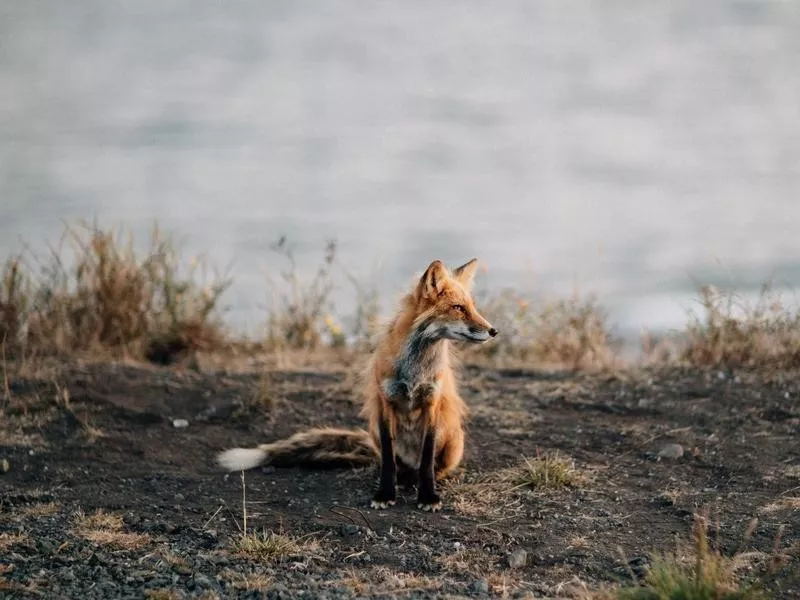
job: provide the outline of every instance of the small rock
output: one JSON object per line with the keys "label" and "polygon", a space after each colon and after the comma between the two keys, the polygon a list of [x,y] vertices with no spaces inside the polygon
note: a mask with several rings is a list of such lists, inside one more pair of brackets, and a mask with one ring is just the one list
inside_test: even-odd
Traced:
{"label": "small rock", "polygon": [[508,559],[508,563],[510,567],[515,569],[523,567],[526,563],[527,557],[527,552],[522,549],[518,549],[509,554]]}
{"label": "small rock", "polygon": [[180,502],[182,502],[185,498],[185,496],[184,495],[180,493],[176,493],[174,497],[175,501]]}
{"label": "small rock", "polygon": [[195,573],[194,580],[195,586],[202,588],[208,588],[214,586],[210,578],[206,576],[201,573]]}
{"label": "small rock", "polygon": [[489,585],[487,579],[480,579],[473,582],[470,587],[470,591],[474,593],[481,594],[489,594]]}
{"label": "small rock", "polygon": [[4,458],[5,459],[0,459],[0,473],[7,473],[10,469],[10,464],[8,460]]}
{"label": "small rock", "polygon": [[344,536],[352,536],[358,533],[360,528],[356,524],[342,524],[340,527],[340,533]]}
{"label": "small rock", "polygon": [[658,452],[658,456],[662,458],[673,459],[679,459],[683,456],[684,452],[683,448],[680,444],[672,443],[664,444]]}
{"label": "small rock", "polygon": [[181,429],[179,428],[184,428],[188,427],[189,423],[188,420],[184,419],[174,419],[172,423],[174,428]]}

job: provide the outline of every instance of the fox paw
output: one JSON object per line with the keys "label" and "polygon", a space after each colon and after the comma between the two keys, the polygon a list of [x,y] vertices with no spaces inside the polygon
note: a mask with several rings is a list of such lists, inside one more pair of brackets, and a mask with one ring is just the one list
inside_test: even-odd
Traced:
{"label": "fox paw", "polygon": [[442,509],[442,502],[440,496],[436,493],[418,496],[418,503],[417,505],[418,509],[428,512],[436,512]]}
{"label": "fox paw", "polygon": [[396,494],[393,492],[388,492],[378,491],[371,500],[370,505],[371,509],[385,509],[396,504]]}

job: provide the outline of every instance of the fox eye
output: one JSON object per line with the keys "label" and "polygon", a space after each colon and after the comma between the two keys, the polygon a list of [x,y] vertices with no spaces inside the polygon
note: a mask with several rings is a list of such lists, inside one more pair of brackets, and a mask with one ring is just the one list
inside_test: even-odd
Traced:
{"label": "fox eye", "polygon": [[461,305],[454,305],[453,308],[457,311],[462,313],[466,313],[466,309],[465,306]]}

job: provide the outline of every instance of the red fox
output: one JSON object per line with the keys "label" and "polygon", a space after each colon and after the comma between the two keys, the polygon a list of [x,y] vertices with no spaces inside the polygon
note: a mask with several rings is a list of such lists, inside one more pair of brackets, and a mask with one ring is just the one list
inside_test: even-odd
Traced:
{"label": "red fox", "polygon": [[379,482],[371,502],[372,508],[385,508],[395,503],[398,476],[414,475],[417,481],[417,507],[426,511],[437,511],[442,507],[435,483],[451,473],[461,463],[464,446],[463,421],[467,413],[467,406],[458,393],[450,346],[451,340],[482,344],[499,333],[476,309],[470,292],[478,263],[473,259],[450,272],[441,260],[432,261],[411,292],[402,299],[399,312],[387,326],[364,372],[364,404],[361,415],[368,421],[369,431],[317,428],[296,434],[285,440],[252,448],[233,448],[218,454],[218,463],[229,471],[249,469],[265,463],[280,466],[366,465],[380,463]]}

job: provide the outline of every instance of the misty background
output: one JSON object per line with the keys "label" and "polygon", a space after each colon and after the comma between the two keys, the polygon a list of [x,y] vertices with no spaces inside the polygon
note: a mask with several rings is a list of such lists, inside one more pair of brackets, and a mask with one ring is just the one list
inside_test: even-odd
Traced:
{"label": "misty background", "polygon": [[[698,283],[726,284],[754,294],[767,278],[794,292],[800,273],[800,4],[786,1],[624,2],[620,1],[372,2],[81,1],[33,0],[0,4],[0,258],[21,249],[23,240],[36,250],[61,235],[63,220],[87,219],[133,227],[143,243],[154,220],[184,241],[187,256],[200,253],[235,277],[227,299],[231,324],[246,329],[264,321],[265,275],[286,266],[268,247],[285,234],[304,273],[311,275],[323,256],[325,240],[337,239],[341,264],[367,285],[376,284],[386,305],[435,257],[454,266],[476,255],[486,267],[477,289],[513,288],[536,294],[596,293],[622,335],[683,326]],[[345,277],[336,293],[343,313],[355,296]]]}

